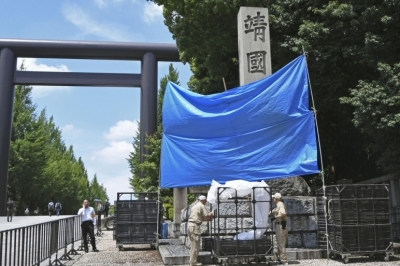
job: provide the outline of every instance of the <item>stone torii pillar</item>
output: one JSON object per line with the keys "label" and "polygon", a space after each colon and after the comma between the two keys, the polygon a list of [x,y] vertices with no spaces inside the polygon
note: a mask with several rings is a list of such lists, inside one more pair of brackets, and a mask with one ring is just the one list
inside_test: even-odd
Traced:
{"label": "stone torii pillar", "polygon": [[7,201],[7,186],[8,166],[8,162],[10,147],[12,120],[14,97],[14,72],[16,68],[16,58],[13,52],[7,48],[3,48],[0,52],[0,112],[2,117],[0,120],[0,129],[7,129],[5,130],[0,130],[0,178],[0,189],[0,215],[5,215],[5,204]]}

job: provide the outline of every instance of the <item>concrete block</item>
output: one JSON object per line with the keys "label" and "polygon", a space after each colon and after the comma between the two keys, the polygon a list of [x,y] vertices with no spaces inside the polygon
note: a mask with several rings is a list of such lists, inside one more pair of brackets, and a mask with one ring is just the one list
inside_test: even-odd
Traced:
{"label": "concrete block", "polygon": [[169,237],[174,238],[178,238],[180,235],[180,227],[181,223],[169,223],[168,226],[168,233]]}
{"label": "concrete block", "polygon": [[226,225],[225,227],[226,222],[226,218],[216,218],[212,220],[211,226],[212,230],[211,228],[213,234],[226,234]]}
{"label": "concrete block", "polygon": [[181,245],[177,246],[160,246],[159,249],[164,265],[177,265],[188,264],[189,262],[188,254],[188,250],[185,246]]}
{"label": "concrete block", "polygon": [[317,248],[317,238],[316,233],[303,233],[303,242],[304,248]]}
{"label": "concrete block", "polygon": [[286,252],[287,258],[289,261],[292,260],[297,260],[297,251],[293,251],[287,250]]}
{"label": "concrete block", "polygon": [[[242,220],[241,218],[235,219],[237,218],[226,218],[226,223],[227,233],[238,233],[243,232],[242,227]],[[238,231],[236,229],[237,227]]]}
{"label": "concrete block", "polygon": [[228,202],[220,203],[218,206],[218,217],[236,217],[236,215],[241,216],[251,216],[251,203],[247,201],[241,201],[236,204],[233,202]]}
{"label": "concrete block", "polygon": [[303,214],[314,214],[315,212],[315,198],[313,197],[292,197],[285,199],[284,203],[286,207],[288,215]]}
{"label": "concrete block", "polygon": [[297,233],[293,234],[289,234],[288,237],[288,247],[293,248],[300,248],[302,247],[302,243],[301,234]]}
{"label": "concrete block", "polygon": [[181,223],[180,228],[180,232],[181,236],[183,236],[187,235],[187,226],[188,226],[187,222],[183,222],[185,223]]}
{"label": "concrete block", "polygon": [[[319,259],[324,258],[324,251],[318,250],[309,250],[309,259]],[[326,255],[326,250],[325,253]]]}
{"label": "concrete block", "polygon": [[208,235],[209,233],[209,223],[207,222],[203,222],[200,226],[200,231],[202,235]]}
{"label": "concrete block", "polygon": [[247,231],[252,230],[253,224],[253,218],[243,218],[242,222],[243,224],[243,228]]}
{"label": "concrete block", "polygon": [[304,250],[300,252],[297,252],[297,260],[304,260],[309,259],[309,255],[308,250]]}
{"label": "concrete block", "polygon": [[308,220],[308,216],[291,216],[291,227],[290,231],[303,231],[308,230],[308,226],[309,224]]}
{"label": "concrete block", "polygon": [[308,219],[308,230],[317,230],[318,228],[317,222],[317,218],[314,216],[309,216]]}
{"label": "concrete block", "polygon": [[186,245],[184,246],[190,247],[190,241],[188,237],[189,236],[180,236],[179,239],[181,240],[181,244]]}

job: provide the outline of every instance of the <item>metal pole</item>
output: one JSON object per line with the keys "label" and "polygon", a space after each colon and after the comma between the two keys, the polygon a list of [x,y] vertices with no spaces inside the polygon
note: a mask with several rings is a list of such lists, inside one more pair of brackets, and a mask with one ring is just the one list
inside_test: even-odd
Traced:
{"label": "metal pole", "polygon": [[148,52],[144,55],[142,60],[141,93],[141,103],[140,126],[140,162],[144,162],[144,154],[148,154],[149,152],[145,147],[145,140],[146,134],[151,135],[157,131],[157,100],[158,96],[157,83],[157,59],[153,53]]}
{"label": "metal pole", "polygon": [[16,67],[16,58],[13,52],[7,48],[3,48],[0,52],[0,112],[1,116],[0,119],[0,215],[5,215],[6,213],[7,192],[8,170],[9,154],[11,135],[12,121],[14,97],[14,85],[13,80]]}

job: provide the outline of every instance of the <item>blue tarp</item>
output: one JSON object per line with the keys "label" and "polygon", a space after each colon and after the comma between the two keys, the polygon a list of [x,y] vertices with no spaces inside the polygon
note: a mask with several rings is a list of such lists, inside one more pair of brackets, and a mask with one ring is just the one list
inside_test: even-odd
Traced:
{"label": "blue tarp", "polygon": [[318,173],[316,135],[313,111],[309,110],[308,80],[305,57],[302,55],[272,75],[261,80],[220,93],[206,96],[195,93],[169,82],[166,89],[163,105],[163,130],[160,175],[162,188],[202,186],[210,185],[213,179],[223,184],[227,181],[241,179],[249,181],[255,181]]}

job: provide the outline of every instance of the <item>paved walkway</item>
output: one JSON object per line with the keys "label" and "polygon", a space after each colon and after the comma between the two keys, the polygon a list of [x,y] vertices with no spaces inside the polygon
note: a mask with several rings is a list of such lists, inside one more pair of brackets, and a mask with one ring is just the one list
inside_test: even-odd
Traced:
{"label": "paved walkway", "polygon": [[[151,250],[149,245],[136,245],[135,248],[128,248],[126,245],[124,251],[119,251],[112,237],[112,231],[103,231],[105,235],[97,238],[98,242],[97,247],[101,251],[97,253],[93,252],[86,253],[79,251],[80,255],[70,256],[75,259],[71,261],[63,261],[64,265],[85,266],[127,266],[164,265],[161,256],[157,250]],[[350,258],[350,263],[345,265],[370,266],[387,266],[400,265],[400,255],[395,256],[391,256],[389,262],[384,262],[383,259],[369,259],[368,257]],[[327,266],[344,266],[343,261],[337,260],[315,259],[317,260],[302,260],[290,261],[288,265],[299,266]],[[270,265],[274,265],[272,262]]]}
{"label": "paved walkway", "polygon": [[[103,231],[103,236],[97,238],[97,248],[101,251],[97,253],[93,252],[86,253],[79,251],[79,255],[71,255],[72,260],[62,260],[63,265],[86,266],[137,266],[164,265],[160,253],[156,250],[150,249],[150,245],[136,245],[131,248],[124,245],[125,251],[119,251],[112,237],[112,231]],[[0,217],[0,231],[49,221],[57,219],[66,218],[70,216],[19,216],[13,217],[13,223],[7,223],[5,216]],[[380,258],[371,258],[366,257],[350,258],[350,263],[345,265],[360,266],[389,266],[400,265],[400,255],[390,256],[390,262],[385,262]],[[343,262],[340,260],[315,259],[317,260],[300,260],[290,261],[288,265],[297,266],[344,266]],[[44,261],[40,266],[49,265],[48,261]],[[78,249],[80,242],[75,242],[75,249]],[[59,259],[62,255],[63,249],[58,254]],[[52,255],[52,262],[55,258],[55,255]],[[270,265],[274,265],[272,262]]]}
{"label": "paved walkway", "polygon": [[0,216],[0,231],[11,229],[14,229],[38,224],[66,218],[72,217],[75,215],[59,215],[61,216],[52,215],[51,217],[49,216],[13,216],[12,221],[13,222],[7,222],[7,217],[5,216]]}

